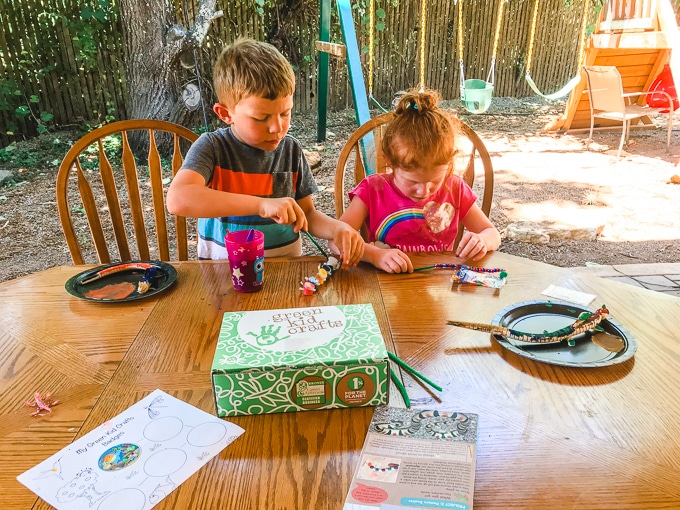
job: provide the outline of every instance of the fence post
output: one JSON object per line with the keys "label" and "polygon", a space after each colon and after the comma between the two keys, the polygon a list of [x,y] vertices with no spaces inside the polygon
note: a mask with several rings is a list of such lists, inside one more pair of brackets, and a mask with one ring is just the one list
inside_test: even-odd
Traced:
{"label": "fence post", "polygon": [[[317,127],[317,142],[325,141],[326,137],[327,112],[328,92],[329,60],[329,54],[323,50],[319,55],[318,60],[318,73],[317,108],[318,112]],[[330,42],[330,24],[331,0],[320,0],[320,41],[325,42]]]}

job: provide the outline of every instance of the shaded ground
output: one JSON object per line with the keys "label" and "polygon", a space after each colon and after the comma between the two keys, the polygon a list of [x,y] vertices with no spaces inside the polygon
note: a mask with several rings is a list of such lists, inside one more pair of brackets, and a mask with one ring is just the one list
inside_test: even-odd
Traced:
{"label": "shaded ground", "polygon": [[[461,115],[482,137],[492,157],[496,179],[491,218],[502,232],[509,223],[526,220],[562,225],[567,228],[603,226],[602,235],[595,241],[558,240],[544,246],[503,240],[502,251],[566,267],[581,266],[587,263],[611,264],[680,262],[680,185],[668,183],[672,176],[680,172],[676,165],[680,157],[680,118],[675,124],[670,154],[665,151],[665,132],[664,128],[634,132],[631,138],[635,143],[622,159],[606,152],[617,147],[620,134],[597,132],[590,151],[584,151],[586,134],[567,135],[541,132],[541,127],[563,112],[563,103],[549,104],[530,98],[523,100],[498,97],[485,115]],[[15,172],[13,181],[0,187],[0,281],[71,262],[63,237],[56,209],[54,185],[58,162],[66,147],[81,135],[76,132],[59,132],[19,145],[27,150],[19,172],[6,162],[6,168]],[[355,127],[352,110],[329,114],[328,141],[316,143],[316,113],[294,116],[291,133],[322,156],[321,163],[314,171],[322,190],[315,199],[318,208],[333,214],[333,174],[340,149]],[[461,111],[455,101],[444,105]],[[84,226],[81,235],[88,237]]]}

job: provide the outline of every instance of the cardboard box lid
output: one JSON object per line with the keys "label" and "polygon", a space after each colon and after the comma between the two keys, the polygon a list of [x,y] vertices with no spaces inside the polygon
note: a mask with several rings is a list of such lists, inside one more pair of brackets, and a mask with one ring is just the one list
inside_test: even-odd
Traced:
{"label": "cardboard box lid", "polygon": [[385,346],[373,308],[371,304],[360,304],[237,312],[226,312],[223,319],[212,368],[213,374],[249,371],[275,370],[288,367],[299,368],[311,365],[332,365],[354,363],[366,364],[385,360],[387,356]]}

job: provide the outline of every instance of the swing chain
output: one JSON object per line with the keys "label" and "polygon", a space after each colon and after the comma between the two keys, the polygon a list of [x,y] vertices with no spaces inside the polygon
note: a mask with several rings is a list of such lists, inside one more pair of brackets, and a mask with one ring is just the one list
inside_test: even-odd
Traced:
{"label": "swing chain", "polygon": [[424,91],[425,85],[425,52],[426,30],[426,16],[427,0],[421,0],[421,4],[420,9],[421,9],[420,30],[420,62],[419,85],[419,89],[421,93]]}
{"label": "swing chain", "polygon": [[[493,86],[495,81],[495,68],[496,58],[502,25],[505,3],[509,0],[500,0],[496,20],[496,25],[492,51],[490,70],[487,76],[487,83]],[[463,13],[462,8],[463,4],[463,0],[456,0],[458,9],[458,26],[457,34],[460,75],[461,90],[463,92],[465,79],[464,70],[463,45],[463,21],[462,17]]]}

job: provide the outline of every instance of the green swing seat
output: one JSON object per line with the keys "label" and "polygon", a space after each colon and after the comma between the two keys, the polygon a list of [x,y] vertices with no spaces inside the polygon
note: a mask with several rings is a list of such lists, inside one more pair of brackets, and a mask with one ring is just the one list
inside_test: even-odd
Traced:
{"label": "green swing seat", "polygon": [[479,114],[487,111],[491,104],[494,88],[494,84],[480,79],[466,79],[461,89],[461,101],[464,107],[470,112],[474,114]]}

